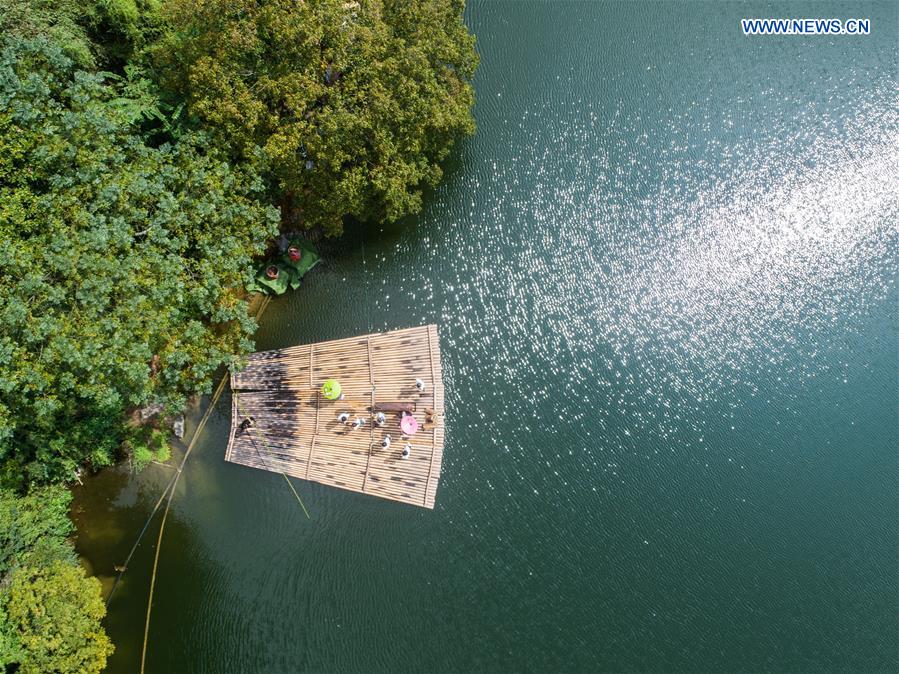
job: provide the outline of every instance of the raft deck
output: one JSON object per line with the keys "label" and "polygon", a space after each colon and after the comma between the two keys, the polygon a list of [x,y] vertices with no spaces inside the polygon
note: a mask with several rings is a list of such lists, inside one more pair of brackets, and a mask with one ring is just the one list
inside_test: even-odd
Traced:
{"label": "raft deck", "polygon": [[[420,327],[249,354],[247,366],[231,376],[232,398],[231,426],[226,461],[433,509],[442,464],[444,441],[444,391],[437,329],[434,324]],[[387,425],[379,428],[373,421],[378,408],[397,409],[411,404],[420,430],[412,436],[402,435],[399,412],[386,412]],[[336,379],[341,385],[344,400],[330,401],[321,396],[321,386],[326,379]],[[364,419],[366,424],[358,431],[339,422],[337,416],[343,411]],[[435,411],[433,423],[425,425],[425,408]],[[383,436],[392,436],[389,449],[380,447]],[[402,459],[402,450],[407,443],[411,445],[410,458]],[[247,416],[255,420],[250,428],[240,428]],[[426,383],[421,393],[414,384],[418,377]]]}

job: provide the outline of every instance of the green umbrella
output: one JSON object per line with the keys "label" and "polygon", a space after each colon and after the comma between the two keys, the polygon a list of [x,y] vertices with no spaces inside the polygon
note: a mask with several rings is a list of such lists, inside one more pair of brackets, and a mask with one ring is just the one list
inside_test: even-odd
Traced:
{"label": "green umbrella", "polygon": [[322,393],[323,397],[329,400],[337,400],[341,394],[341,385],[334,379],[327,379],[322,386]]}

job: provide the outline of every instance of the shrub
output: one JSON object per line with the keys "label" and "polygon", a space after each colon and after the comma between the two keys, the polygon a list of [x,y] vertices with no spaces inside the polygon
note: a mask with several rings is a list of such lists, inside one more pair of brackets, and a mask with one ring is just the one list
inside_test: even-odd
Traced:
{"label": "shrub", "polygon": [[176,143],[148,146],[135,128],[134,104],[122,104],[122,90],[105,82],[102,75],[80,71],[59,47],[42,40],[11,42],[0,54],[0,484],[68,479],[85,459],[95,466],[107,465],[124,439],[123,415],[129,408],[157,400],[173,411],[182,407],[189,395],[210,390],[212,373],[252,347],[249,336],[254,328],[240,290],[250,276],[252,259],[276,231],[277,212],[259,201],[264,185],[250,169],[232,168],[200,134],[188,133]]}

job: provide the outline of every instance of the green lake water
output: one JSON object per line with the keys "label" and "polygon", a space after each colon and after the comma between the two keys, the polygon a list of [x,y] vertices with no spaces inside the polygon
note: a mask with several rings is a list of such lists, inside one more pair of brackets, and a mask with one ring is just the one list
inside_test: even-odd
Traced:
{"label": "green lake water", "polygon": [[[474,2],[465,14],[479,41],[477,135],[459,144],[420,216],[331,242],[301,289],[271,303],[257,336],[257,349],[274,348],[432,322],[439,324],[446,386],[446,449],[436,507],[430,511],[296,480],[311,517],[307,520],[281,476],[224,463],[230,396],[220,402],[184,471],[162,544],[147,658],[148,672],[294,672],[897,671],[897,545],[899,530],[896,252],[899,241],[897,3]],[[80,551],[94,572],[107,580],[122,561],[172,471],[153,465],[137,479],[115,470],[90,478],[75,496]],[[118,648],[108,670],[133,673],[139,666],[156,519],[110,605],[107,627]],[[869,17],[869,37],[743,37],[741,17]]]}

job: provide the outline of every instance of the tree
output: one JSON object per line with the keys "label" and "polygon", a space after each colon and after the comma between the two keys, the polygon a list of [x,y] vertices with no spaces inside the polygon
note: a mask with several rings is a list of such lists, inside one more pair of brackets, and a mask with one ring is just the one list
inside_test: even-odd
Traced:
{"label": "tree", "polygon": [[9,623],[4,606],[3,594],[0,594],[0,670],[5,671],[9,665],[21,662],[24,656],[19,643],[18,636]]}
{"label": "tree", "polygon": [[90,40],[86,24],[90,22],[94,13],[91,2],[77,3],[71,0],[62,0],[55,2],[48,0],[0,0],[0,34],[6,37],[25,38],[41,36],[53,41],[69,57],[83,67],[93,67],[96,63],[97,46]]}
{"label": "tree", "polygon": [[396,219],[421,207],[421,187],[436,184],[442,175],[439,162],[445,158],[457,136],[473,132],[471,79],[478,61],[473,39],[462,21],[463,0],[389,0],[360,3],[341,0],[317,0],[301,3],[289,0],[170,0],[166,17],[171,29],[153,50],[166,87],[172,92],[186,92],[190,113],[214,130],[218,142],[239,158],[261,145],[282,193],[282,217],[308,227],[323,226],[328,233],[340,233],[344,214],[364,220]]}
{"label": "tree", "polygon": [[32,490],[26,495],[19,495],[7,489],[0,489],[0,670],[17,664],[20,672],[67,672],[100,671],[112,649],[100,625],[105,609],[101,599],[99,582],[85,577],[67,537],[74,528],[67,515],[72,496],[63,486],[55,485]]}
{"label": "tree", "polygon": [[183,407],[188,395],[211,390],[211,373],[253,347],[249,337],[254,327],[239,290],[250,277],[252,260],[276,231],[277,212],[259,201],[264,185],[252,170],[231,167],[198,133],[189,133],[173,143],[150,147],[137,131],[141,100],[128,97],[101,74],[79,71],[59,47],[42,39],[10,42],[0,54],[0,484],[68,479],[85,458],[95,466],[109,464],[124,435],[123,414],[130,408],[157,400],[173,411]]}
{"label": "tree", "polygon": [[40,674],[52,672],[77,674],[99,672],[105,667],[107,658],[114,650],[100,623],[105,614],[105,607],[100,595],[100,584],[97,579],[85,577],[84,571],[79,566],[58,561],[38,567],[24,567],[13,573],[8,593],[3,600],[6,622],[15,635],[18,645],[15,650],[9,649],[18,656],[19,671],[25,674]]}
{"label": "tree", "polygon": [[0,488],[0,585],[13,570],[27,564],[47,563],[53,561],[75,562],[75,557],[66,539],[75,528],[68,517],[68,509],[72,497],[68,490],[58,484],[34,489],[25,496],[19,496],[10,490]]}
{"label": "tree", "polygon": [[161,0],[0,0],[0,36],[22,38],[44,37],[57,45],[80,66],[90,68],[100,65],[107,68],[120,66],[155,35],[159,22]]}

